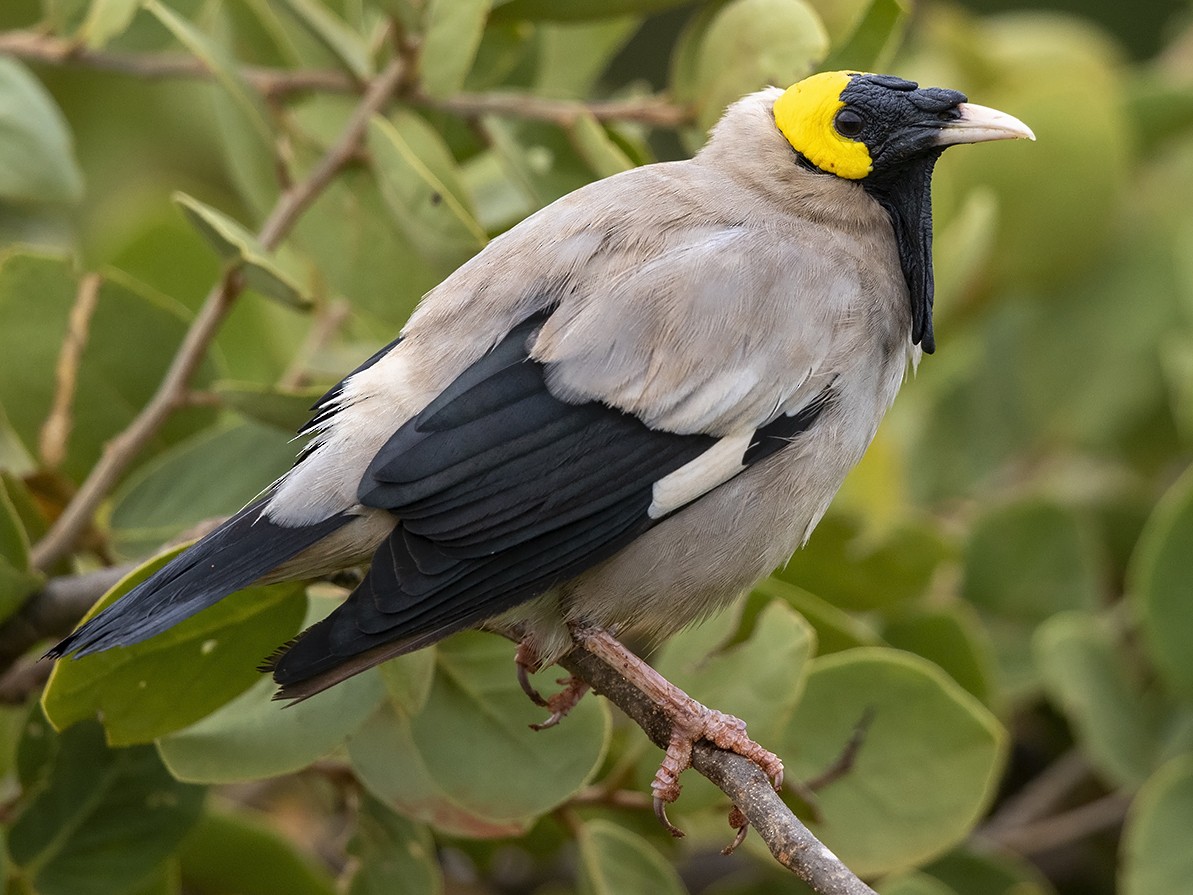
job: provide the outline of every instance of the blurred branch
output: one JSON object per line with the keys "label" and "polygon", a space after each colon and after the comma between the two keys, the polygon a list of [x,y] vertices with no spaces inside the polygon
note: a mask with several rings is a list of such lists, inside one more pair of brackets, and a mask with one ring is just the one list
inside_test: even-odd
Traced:
{"label": "blurred branch", "polygon": [[136,566],[131,564],[111,567],[79,575],[51,578],[40,591],[32,595],[18,611],[0,624],[0,669],[7,669],[33,645],[46,638],[68,633],[99,597]]}
{"label": "blurred branch", "polygon": [[[193,321],[168,370],[153,397],[125,430],[106,444],[103,455],[45,537],[33,548],[33,564],[43,570],[70,552],[107,493],[174,411],[243,286],[239,272],[234,269],[227,271],[209,293]],[[362,143],[369,120],[403,84],[407,69],[404,56],[394,59],[371,83],[338,139],[303,180],[283,192],[256,237],[266,250],[275,249],[307,208],[356,154]]]}
{"label": "blurred branch", "polygon": [[1132,800],[1129,793],[1112,793],[1084,805],[1044,818],[1016,826],[1007,826],[992,830],[987,829],[979,832],[981,838],[1024,856],[1036,855],[1056,849],[1101,832],[1116,828],[1123,823]]}
{"label": "blurred branch", "polygon": [[57,469],[65,459],[73,421],[72,409],[77,383],[77,376],[82,354],[87,342],[102,280],[99,274],[90,273],[83,276],[79,283],[75,301],[69,314],[68,327],[55,369],[55,391],[51,408],[39,433],[39,452],[42,465],[49,470]]}
{"label": "blurred branch", "polygon": [[[407,98],[416,105],[442,110],[468,118],[497,115],[547,121],[563,126],[571,125],[581,113],[589,113],[602,121],[631,121],[662,128],[674,128],[692,122],[692,111],[657,95],[636,99],[581,102],[540,97],[528,94],[498,92],[479,94],[460,93],[444,99],[416,93]],[[26,61],[58,66],[71,66],[118,73],[149,80],[178,79],[209,79],[213,75],[200,59],[176,53],[131,53],[92,49],[72,41],[32,31],[0,32],[0,52]],[[292,70],[255,66],[241,66],[238,71],[243,79],[254,89],[269,99],[307,92],[360,93],[363,87],[346,74],[335,70]]]}
{"label": "blurred branch", "polygon": [[1003,804],[984,824],[979,834],[997,839],[1004,830],[1021,827],[1049,814],[1070,795],[1075,788],[1089,778],[1090,772],[1088,761],[1078,750],[1073,749],[1058,758]]}
{"label": "blurred branch", "polygon": [[[147,80],[180,79],[211,79],[211,72],[199,59],[175,53],[127,53],[92,49],[73,41],[32,31],[12,31],[0,33],[0,52],[26,61],[58,66],[73,66],[128,75]],[[359,93],[363,87],[345,73],[334,70],[291,70],[245,65],[239,71],[244,80],[266,97],[271,98],[306,92]]]}
{"label": "blurred branch", "polygon": [[635,99],[596,101],[579,101],[555,99],[520,93],[492,92],[480,94],[458,93],[448,97],[438,98],[415,92],[408,100],[416,105],[448,112],[467,118],[477,118],[487,115],[495,115],[547,121],[565,127],[573,124],[581,114],[587,113],[602,121],[629,121],[662,128],[675,128],[693,121],[692,109],[671,102],[661,96],[651,96]]}
{"label": "blurred branch", "polygon": [[[747,758],[721,750],[702,740],[694,746],[692,766],[726,794],[759,834],[777,860],[821,895],[874,895],[874,891],[849,870],[835,855],[820,843],[784,803],[763,771]],[[598,692],[617,705],[661,748],[666,748],[670,738],[670,722],[652,701],[615,670],[581,647],[575,647],[558,662],[561,666],[590,684]]]}

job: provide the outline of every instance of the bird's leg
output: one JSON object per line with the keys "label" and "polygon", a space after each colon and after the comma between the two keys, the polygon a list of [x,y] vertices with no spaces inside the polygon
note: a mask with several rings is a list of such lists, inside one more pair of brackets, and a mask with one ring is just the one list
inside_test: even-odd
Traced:
{"label": "bird's leg", "polygon": [[753,761],[771,778],[777,790],[782,786],[783,764],[777,756],[747,737],[745,723],[740,719],[705,707],[670,682],[606,631],[598,628],[574,626],[571,632],[576,642],[618,671],[654,702],[672,723],[671,735],[663,760],[651,786],[656,817],[676,837],[684,835],[667,818],[665,805],[677,799],[681,789],[678,778],[691,764],[693,746],[699,739],[707,739],[719,748],[736,753]]}
{"label": "bird's leg", "polygon": [[533,647],[527,639],[519,643],[515,656],[518,683],[534,704],[549,709],[551,714],[545,721],[529,725],[532,730],[539,731],[555,726],[570,712],[589,689],[589,685],[581,679],[571,676],[556,681],[565,688],[549,697],[543,697],[530,681],[529,675],[539,670],[542,664]]}

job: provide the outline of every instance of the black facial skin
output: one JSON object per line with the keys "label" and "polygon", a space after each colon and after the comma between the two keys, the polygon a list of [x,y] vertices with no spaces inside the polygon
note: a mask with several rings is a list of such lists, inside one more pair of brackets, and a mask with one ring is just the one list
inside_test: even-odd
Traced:
{"label": "black facial skin", "polygon": [[934,290],[932,259],[931,174],[944,147],[935,144],[941,128],[961,116],[957,106],[968,99],[960,92],[939,88],[919,88],[917,83],[886,75],[856,75],[840,96],[845,105],[837,114],[833,124],[842,135],[863,142],[868,148],[873,165],[871,173],[858,182],[886,210],[893,224],[902,270],[909,289],[912,317],[912,341],[930,355],[935,349],[932,321]]}

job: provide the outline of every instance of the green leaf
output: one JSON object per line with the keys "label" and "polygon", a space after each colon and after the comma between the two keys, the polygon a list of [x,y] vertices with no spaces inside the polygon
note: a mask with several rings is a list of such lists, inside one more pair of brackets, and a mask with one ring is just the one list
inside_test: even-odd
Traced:
{"label": "green leaf", "polygon": [[909,869],[941,853],[963,840],[991,800],[1000,775],[1006,736],[992,714],[934,665],[910,654],[882,648],[860,648],[815,659],[811,664],[805,693],[781,742],[768,744],[786,761],[788,774],[800,779],[816,776],[835,761],[860,721],[868,715],[873,718],[849,773],[818,793],[823,822],[808,825],[857,874],[866,877]]}
{"label": "green leaf", "polygon": [[532,87],[534,92],[547,96],[589,98],[600,91],[599,81],[614,58],[637,33],[641,24],[641,16],[631,15],[587,21],[536,25],[537,60]]}
{"label": "green leaf", "polygon": [[[41,699],[48,718],[60,730],[82,720],[100,715],[110,745],[144,743],[201,719],[258,680],[258,663],[295,633],[303,613],[302,584],[249,587],[225,598],[214,606],[145,641],[77,659],[67,657],[56,664]],[[177,551],[152,559],[121,580],[88,614],[89,619],[175,556]]]}
{"label": "green leaf", "polygon": [[420,59],[421,84],[428,94],[435,97],[447,97],[460,90],[475,58],[490,10],[490,0],[429,0],[425,18],[423,44]]}
{"label": "green leaf", "polygon": [[262,488],[282,475],[294,462],[295,448],[286,434],[277,429],[254,423],[233,423],[210,428],[174,446],[139,469],[115,493],[109,522],[114,546],[122,556],[141,557],[160,549],[161,545],[201,523],[232,515],[260,493]]}
{"label": "green leaf", "polygon": [[277,428],[291,434],[311,420],[311,407],[326,393],[326,388],[322,386],[296,388],[264,385],[253,382],[223,380],[215,382],[213,388],[224,404],[251,419]]}
{"label": "green leaf", "polygon": [[81,200],[84,189],[83,177],[75,158],[69,126],[49,94],[21,63],[10,57],[0,57],[0,199],[12,202],[47,203],[73,203]]}
{"label": "green leaf", "polygon": [[695,68],[693,91],[697,100],[697,126],[705,131],[716,122],[728,105],[745,95],[770,84],[786,87],[811,73],[828,52],[828,37],[818,16],[803,0],[732,0],[719,9],[703,34]]}
{"label": "green leaf", "polygon": [[1012,694],[1021,693],[1035,686],[1036,670],[1031,658],[1031,634],[1040,623],[1054,613],[1070,609],[1094,609],[1100,598],[1099,566],[1096,545],[1082,518],[1067,508],[1042,498],[1030,498],[987,509],[975,523],[965,551],[962,595],[980,611],[997,653],[1004,684]]}
{"label": "green leaf", "polygon": [[634,163],[610,136],[601,123],[589,112],[585,111],[577,115],[568,128],[568,133],[578,153],[598,177],[608,177],[634,167]]}
{"label": "green leaf", "polygon": [[158,0],[144,0],[144,7],[154,15],[189,52],[201,61],[238,110],[243,120],[250,128],[262,145],[272,150],[273,134],[267,111],[259,95],[244,82],[234,61],[228,54],[224,46],[201,32],[198,28]]}
{"label": "green leaf", "polygon": [[[187,329],[187,314],[176,303],[110,269],[101,287],[79,366],[75,394],[71,407],[73,421],[63,473],[80,482],[98,460],[106,442],[126,427],[153,394]],[[0,357],[15,359],[0,377],[0,400],[15,431],[26,445],[37,445],[40,429],[54,399],[56,366],[78,288],[67,258],[49,253],[26,252],[15,248],[0,254]],[[210,422],[215,414],[208,408],[178,411],[151,442],[144,456],[149,456]],[[215,363],[206,360],[195,379],[194,386],[202,389],[213,377]],[[130,350],[130,334],[135,334],[136,350]]]}
{"label": "green leaf", "polygon": [[968,605],[957,602],[941,606],[915,607],[897,613],[882,626],[883,637],[889,645],[915,653],[937,664],[965,689],[988,706],[996,707],[1000,695],[995,677],[994,656],[986,635],[974,611]]}
{"label": "green leaf", "polygon": [[444,889],[442,875],[435,857],[435,846],[427,829],[395,813],[378,800],[365,793],[358,811],[356,832],[348,845],[348,852],[356,858],[356,866],[349,879],[346,895],[389,895],[400,892],[404,895],[440,895]]}
{"label": "green leaf", "polygon": [[100,49],[127,29],[142,4],[140,0],[92,0],[85,19],[76,36],[87,46],[93,49]]}
{"label": "green leaf", "polygon": [[752,594],[752,599],[762,599],[768,602],[773,598],[781,599],[797,611],[812,627],[816,635],[818,651],[820,655],[860,646],[873,646],[882,645],[882,641],[873,628],[858,618],[845,612],[823,599],[773,576],[757,584]]}
{"label": "green leaf", "polygon": [[76,724],[55,738],[54,747],[44,754],[48,762],[40,776],[42,783],[11,828],[8,851],[24,877],[43,895],[107,895],[119,891],[131,891],[146,882],[196,822],[202,807],[203,789],[173,781],[150,746],[113,750],[104,747],[102,727],[93,721]]}
{"label": "green leaf", "polygon": [[485,245],[487,237],[475,220],[461,186],[454,160],[439,135],[414,113],[398,111],[392,121],[377,116],[370,122],[368,142],[381,191],[395,222],[420,253],[432,263],[454,268]]}
{"label": "green leaf", "polygon": [[188,220],[222,258],[240,269],[247,285],[256,291],[291,307],[306,308],[311,306],[312,300],[296,282],[286,273],[260,244],[256,237],[242,225],[212,208],[181,192],[175,192],[171,198],[182,209]]}
{"label": "green leaf", "polygon": [[1158,504],[1140,537],[1130,564],[1128,593],[1139,619],[1148,648],[1158,670],[1169,684],[1186,695],[1193,694],[1193,652],[1189,648],[1189,632],[1193,630],[1193,601],[1190,597],[1190,583],[1193,579],[1193,469],[1189,469],[1171,487]]}
{"label": "green leaf", "polygon": [[1184,891],[1193,875],[1193,852],[1187,846],[1187,833],[1193,826],[1193,755],[1185,755],[1166,764],[1151,777],[1140,790],[1130,808],[1122,842],[1120,881],[1122,895],[1164,895]]}
{"label": "green leaf", "polygon": [[661,11],[690,2],[690,0],[498,0],[494,4],[494,17],[501,20],[581,21],[614,17],[633,13],[648,14]]}
{"label": "green leaf", "polygon": [[44,582],[44,576],[31,568],[29,554],[30,545],[16,508],[9,497],[6,488],[0,486],[0,622],[9,617],[22,606],[26,598],[37,590]]}
{"label": "green leaf", "polygon": [[925,592],[937,567],[951,552],[934,527],[925,523],[906,522],[879,537],[865,530],[860,519],[851,515],[831,513],[820,522],[805,547],[795,553],[787,565],[776,574],[781,579],[801,587],[842,608],[858,610],[881,608],[909,600]]}
{"label": "green leaf", "polygon": [[[844,70],[883,71],[898,44],[909,10],[901,0],[873,0],[845,42],[835,47],[829,58],[824,61],[822,68],[827,71]],[[825,7],[823,3],[817,6],[818,11]]]}
{"label": "green leaf", "polygon": [[674,868],[650,843],[640,836],[614,823],[599,818],[583,823],[578,832],[579,866],[578,892],[582,895],[623,895],[627,893],[651,893],[655,895],[683,895],[688,891]]}
{"label": "green leaf", "polygon": [[[384,699],[384,689],[377,670],[370,669],[335,686],[334,690],[291,705],[274,699],[278,687],[269,676],[260,676],[253,686],[193,725],[158,739],[159,754],[176,777],[193,782],[226,783],[266,778],[299,771],[342,744],[346,736],[355,731]],[[311,604],[301,627],[305,629],[327,615],[342,601],[338,598],[315,596],[312,588]],[[284,638],[278,636],[273,645],[278,646]]]}
{"label": "green leaf", "polygon": [[382,664],[379,668],[390,703],[401,713],[407,716],[417,715],[424,707],[430,695],[435,676],[436,658],[436,648],[432,646],[390,660]]}
{"label": "green leaf", "polygon": [[238,895],[334,895],[336,888],[328,873],[297,848],[294,843],[275,830],[273,817],[239,808],[234,812],[213,807],[205,812],[183,842],[178,852],[182,878],[188,892],[234,892]]}
{"label": "green leaf", "polygon": [[1042,624],[1034,638],[1035,654],[1045,688],[1052,700],[1068,719],[1083,750],[1093,766],[1111,783],[1137,787],[1151,772],[1158,750],[1158,706],[1144,694],[1120,648],[1105,626],[1089,613],[1065,612],[1054,616]]}
{"label": "green leaf", "polygon": [[282,0],[282,4],[307,31],[332,54],[345,70],[360,80],[365,80],[375,72],[365,38],[355,31],[329,8],[316,0]]}
{"label": "green leaf", "polygon": [[960,895],[957,891],[944,883],[926,874],[916,872],[885,880],[877,888],[878,895]]}
{"label": "green leaf", "polygon": [[1043,873],[1027,860],[1016,855],[985,850],[978,845],[964,847],[948,853],[925,867],[924,872],[964,895],[1054,895],[1054,890]]}
{"label": "green leaf", "polygon": [[[541,732],[530,731],[529,724],[543,720],[543,710],[531,704],[516,682],[510,644],[491,635],[470,632],[452,637],[438,645],[436,674],[428,701],[419,714],[408,718],[387,702],[349,740],[349,756],[364,787],[393,808],[455,836],[486,837],[517,835],[527,830],[537,817],[564,801],[595,773],[606,747],[609,731],[609,712],[601,700],[583,699],[560,726]],[[547,687],[559,671],[543,670],[539,687]]]}

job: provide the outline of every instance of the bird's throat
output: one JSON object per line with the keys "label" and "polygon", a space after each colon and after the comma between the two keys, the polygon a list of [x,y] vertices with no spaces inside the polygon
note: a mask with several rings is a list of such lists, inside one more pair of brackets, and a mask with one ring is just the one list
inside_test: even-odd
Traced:
{"label": "bird's throat", "polygon": [[880,203],[889,215],[893,228],[903,274],[908,287],[910,299],[912,344],[919,344],[925,353],[932,354],[935,348],[932,315],[934,295],[934,279],[932,259],[932,235],[931,177],[939,152],[918,160],[909,167],[904,167],[893,176],[875,180],[869,178],[861,183],[867,192]]}

